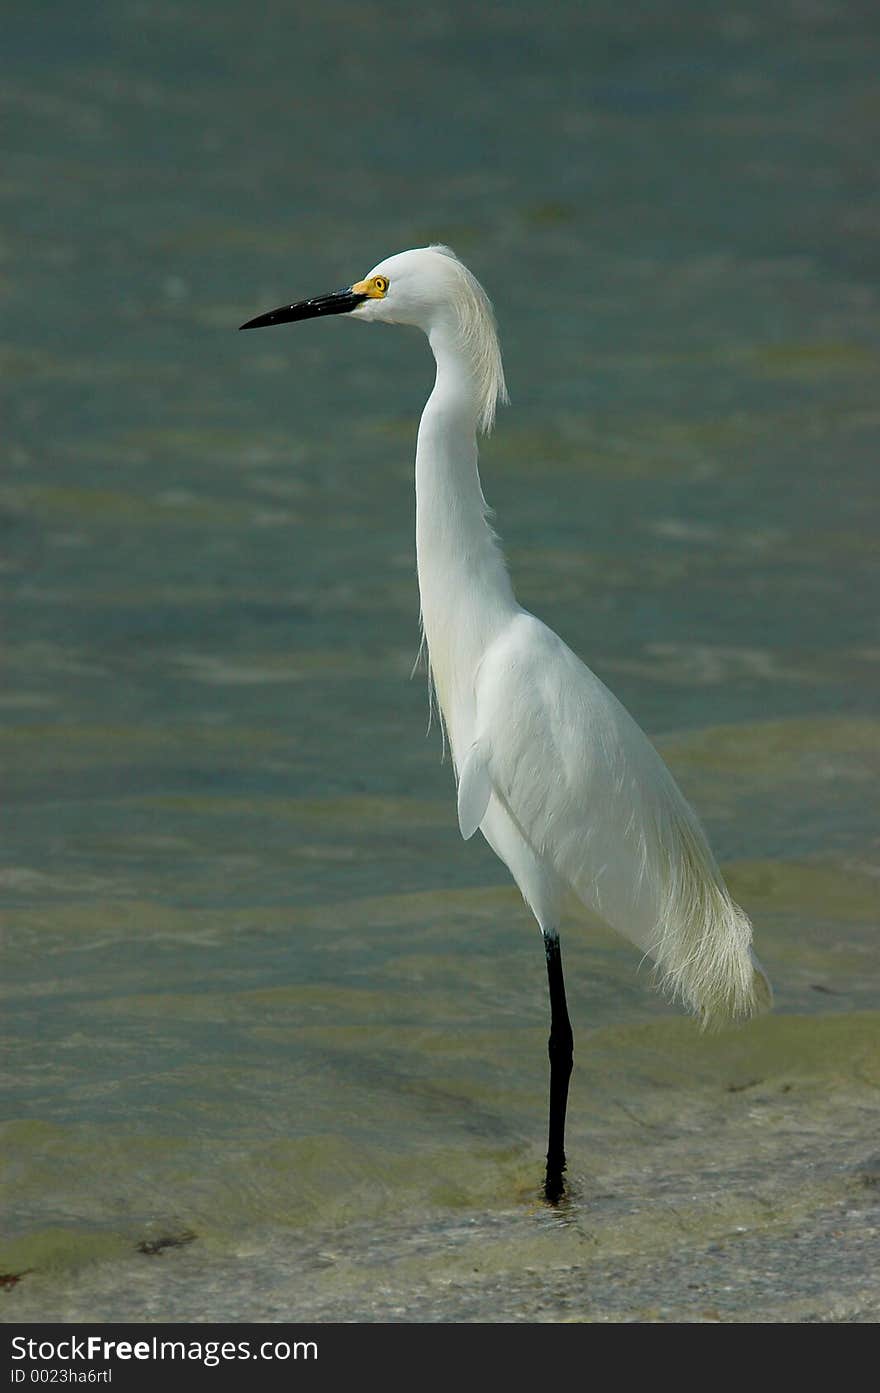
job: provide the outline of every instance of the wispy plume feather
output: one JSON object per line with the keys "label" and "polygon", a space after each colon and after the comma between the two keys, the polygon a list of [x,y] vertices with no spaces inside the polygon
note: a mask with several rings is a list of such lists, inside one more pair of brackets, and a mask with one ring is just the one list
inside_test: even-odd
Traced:
{"label": "wispy plume feather", "polygon": [[480,401],[479,428],[485,434],[491,433],[498,403],[506,404],[509,400],[503,368],[496,321],[491,302],[480,284],[449,247],[441,244],[432,244],[431,249],[449,259],[456,271],[456,285],[455,306],[462,334],[462,345],[471,358]]}

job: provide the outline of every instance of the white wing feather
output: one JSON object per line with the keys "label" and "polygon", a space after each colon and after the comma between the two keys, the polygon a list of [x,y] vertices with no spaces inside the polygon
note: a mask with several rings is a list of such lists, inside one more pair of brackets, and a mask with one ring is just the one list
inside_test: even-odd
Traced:
{"label": "white wing feather", "polygon": [[476,738],[462,766],[459,793],[461,832],[467,837],[486,813],[490,787],[530,847],[591,910],[653,957],[662,986],[700,1015],[705,1025],[750,1015],[770,1004],[770,987],[751,950],[751,926],[745,914],[730,898],[701,826],[656,750],[616,698],[558,637],[536,618],[521,611],[486,651],[475,678]]}
{"label": "white wing feather", "polygon": [[486,750],[477,742],[470,747],[462,765],[458,788],[458,815],[461,834],[464,840],[470,840],[484,819],[492,793]]}

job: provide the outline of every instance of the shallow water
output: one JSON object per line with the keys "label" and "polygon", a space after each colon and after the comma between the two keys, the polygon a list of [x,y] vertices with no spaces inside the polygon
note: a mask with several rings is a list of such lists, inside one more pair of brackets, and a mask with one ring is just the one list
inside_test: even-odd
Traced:
{"label": "shallow water", "polygon": [[[0,356],[7,428],[2,502],[6,604],[2,701],[6,1222],[0,1252],[3,1319],[872,1320],[880,1316],[878,891],[876,558],[877,316],[877,15],[868,5],[675,7],[631,18],[617,7],[513,4],[493,13],[331,2],[317,12],[155,3],[62,12],[19,6],[7,23]],[[630,946],[598,928],[563,936],[577,1059],[569,1114],[570,1195],[558,1211],[539,1203],[546,1086],[544,957],[530,918],[487,847],[459,841],[450,770],[428,721],[424,677],[408,680],[417,648],[411,455],[431,362],[416,336],[329,323],[236,337],[249,314],[363,275],[383,254],[430,238],[452,242],[496,299],[513,402],[483,452],[483,473],[521,599],[559,629],[651,732],[706,822],[777,991],[772,1017],[708,1040],[656,995]]]}

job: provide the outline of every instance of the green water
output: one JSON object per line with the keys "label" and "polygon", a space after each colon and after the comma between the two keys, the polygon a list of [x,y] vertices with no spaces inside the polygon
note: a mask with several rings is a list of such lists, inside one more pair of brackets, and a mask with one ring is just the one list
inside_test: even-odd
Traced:
{"label": "green water", "polygon": [[[877,279],[877,18],[869,4],[640,7],[510,4],[482,15],[462,3],[415,16],[406,5],[193,3],[12,7],[4,22],[0,373],[4,417],[2,779],[4,1225],[0,1251],[3,1320],[875,1320],[880,1314],[880,989],[878,979],[876,453],[880,351]],[[431,239],[451,242],[495,298],[513,403],[483,451],[483,475],[521,599],[562,633],[650,731],[703,817],[777,991],[773,1016],[710,1039],[657,996],[631,947],[597,927],[570,926],[563,938],[576,1056],[569,1115],[570,1191],[558,1211],[539,1202],[546,1101],[546,988],[540,937],[488,848],[458,838],[452,781],[413,661],[418,647],[411,464],[417,417],[431,380],[429,351],[415,335],[330,321],[237,337],[250,314],[362,277],[384,254]]]}

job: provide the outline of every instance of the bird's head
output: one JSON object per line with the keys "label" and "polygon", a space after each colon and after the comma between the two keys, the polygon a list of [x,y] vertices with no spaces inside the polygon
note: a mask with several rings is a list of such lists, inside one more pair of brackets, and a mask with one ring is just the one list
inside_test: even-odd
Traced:
{"label": "bird's head", "polygon": [[448,248],[434,245],[400,252],[381,261],[364,278],[333,292],[279,307],[242,325],[242,329],[256,328],[330,315],[346,315],[359,320],[413,325],[429,332],[438,318],[454,309],[465,292],[484,294],[471,274]]}
{"label": "bird's head", "polygon": [[433,245],[397,253],[378,263],[364,278],[330,293],[288,304],[246,322],[241,329],[258,328],[332,315],[343,315],[352,319],[416,326],[430,336],[436,331],[446,331],[470,360],[480,400],[480,425],[485,431],[491,428],[497,401],[507,399],[495,322],[491,305],[479,282],[447,246]]}

